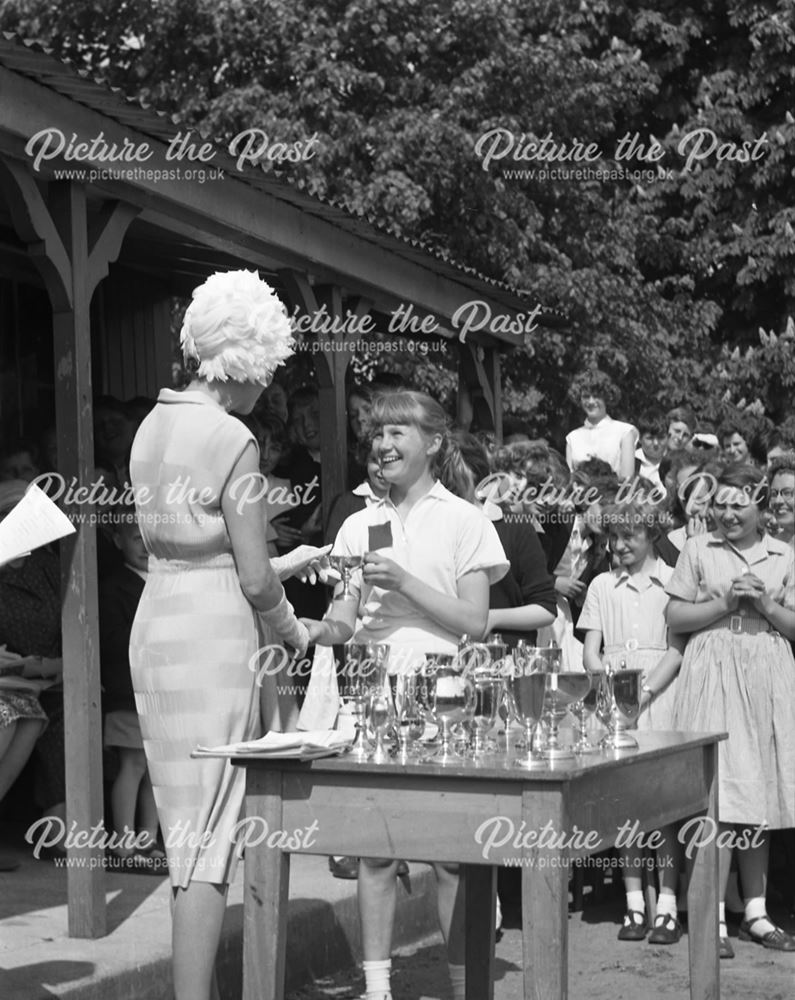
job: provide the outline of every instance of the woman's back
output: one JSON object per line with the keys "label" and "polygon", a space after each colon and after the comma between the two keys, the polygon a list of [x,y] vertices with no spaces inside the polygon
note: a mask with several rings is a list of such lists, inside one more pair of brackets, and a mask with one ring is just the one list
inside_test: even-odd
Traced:
{"label": "woman's back", "polygon": [[[141,532],[150,555],[163,559],[195,560],[232,552],[221,508],[221,496],[232,469],[253,435],[243,424],[203,394],[163,389],[159,396],[157,405],[141,424],[131,450],[130,475],[141,520]],[[236,484],[242,498],[246,496],[246,489],[256,490],[257,483]]]}

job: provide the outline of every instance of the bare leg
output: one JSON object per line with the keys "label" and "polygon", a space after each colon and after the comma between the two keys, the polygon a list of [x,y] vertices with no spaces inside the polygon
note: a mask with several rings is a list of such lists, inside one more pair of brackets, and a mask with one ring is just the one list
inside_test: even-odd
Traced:
{"label": "bare leg", "polygon": [[[146,763],[143,751],[130,748],[118,748],[120,756],[120,769],[111,791],[111,803],[114,828],[117,835],[133,839],[136,829],[135,822],[138,793],[146,770]],[[121,857],[126,857],[135,853],[133,847],[125,842],[124,846],[116,847],[116,853]]]}
{"label": "bare leg", "polygon": [[[641,893],[643,889],[642,869],[643,849],[636,846],[618,848],[617,850],[621,864],[623,881],[625,893],[633,892]],[[641,907],[646,907],[644,902]]]}
{"label": "bare leg", "polygon": [[678,889],[679,876],[682,865],[682,845],[677,837],[678,825],[672,825],[660,829],[659,833],[663,839],[663,845],[658,849],[657,854],[661,892],[664,890],[676,896]]}
{"label": "bare leg", "polygon": [[218,994],[215,979],[215,964],[225,912],[227,886],[192,881],[186,889],[176,889],[174,897],[172,943],[175,1000],[217,1000]]}
{"label": "bare leg", "polygon": [[36,719],[20,719],[0,729],[0,801],[5,796],[22,770],[30,756],[37,740],[44,728],[44,722]]}
{"label": "bare leg", "polygon": [[465,961],[465,903],[459,875],[459,866],[454,864],[433,863],[437,879],[437,902],[440,926],[447,945],[448,961],[451,965],[463,965]]}
{"label": "bare leg", "polygon": [[139,791],[139,827],[141,831],[147,834],[151,845],[156,841],[159,827],[158,817],[151,782],[148,771],[144,772]]}
{"label": "bare leg", "polygon": [[358,899],[362,933],[363,957],[365,961],[375,961],[390,959],[397,891],[397,882],[396,878],[397,862],[380,859],[369,859],[361,858],[360,862],[358,884]]}
{"label": "bare leg", "polygon": [[754,837],[758,846],[754,846],[743,849],[737,851],[738,864],[744,899],[766,897],[769,850],[769,833],[765,832]]}

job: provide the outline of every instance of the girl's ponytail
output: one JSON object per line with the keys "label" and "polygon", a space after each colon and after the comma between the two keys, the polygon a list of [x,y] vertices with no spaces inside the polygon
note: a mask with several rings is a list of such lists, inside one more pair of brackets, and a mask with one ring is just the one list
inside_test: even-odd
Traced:
{"label": "girl's ponytail", "polygon": [[445,429],[439,451],[436,453],[433,468],[434,473],[444,487],[457,496],[470,502],[474,502],[475,490],[475,484],[473,476],[463,457],[462,453],[457,441],[450,435],[450,431]]}

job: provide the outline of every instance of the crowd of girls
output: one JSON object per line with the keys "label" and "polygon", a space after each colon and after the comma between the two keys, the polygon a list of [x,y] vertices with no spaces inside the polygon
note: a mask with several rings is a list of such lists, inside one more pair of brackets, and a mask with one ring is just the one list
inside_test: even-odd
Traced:
{"label": "crowd of girls", "polygon": [[[732,957],[724,899],[731,884],[733,912],[741,911],[739,938],[777,951],[795,951],[795,939],[767,916],[769,830],[795,828],[795,578],[793,555],[795,460],[785,428],[770,438],[769,457],[733,423],[714,433],[682,409],[641,418],[636,426],[607,416],[613,389],[596,373],[573,380],[587,420],[566,439],[565,456],[545,440],[514,433],[510,444],[494,447],[487,438],[451,431],[439,405],[425,395],[401,389],[370,397],[365,389],[356,389],[357,425],[362,431],[363,485],[336,502],[327,537],[336,552],[363,556],[363,567],[353,583],[359,602],[335,601],[322,623],[307,623],[320,644],[370,640],[422,651],[452,649],[462,633],[506,632],[508,638],[561,639],[569,668],[600,672],[611,659],[643,670],[643,708],[638,727],[659,730],[728,731],[729,739],[720,745],[720,829],[724,834],[721,861],[720,955]],[[636,856],[626,850],[622,857],[628,909],[618,938],[672,945],[683,933],[676,899],[684,869],[679,831],[674,826],[658,832],[659,893],[653,927],[648,920]],[[364,859],[359,870],[367,1000],[390,1000],[389,963],[396,863]],[[459,916],[454,905],[455,869],[438,866],[440,919],[448,944],[454,997],[463,996]],[[387,545],[374,545],[368,530],[387,521],[391,527]],[[513,585],[534,565],[533,586]],[[767,471],[754,466],[752,458],[771,459]],[[494,548],[497,534],[508,560]]]}

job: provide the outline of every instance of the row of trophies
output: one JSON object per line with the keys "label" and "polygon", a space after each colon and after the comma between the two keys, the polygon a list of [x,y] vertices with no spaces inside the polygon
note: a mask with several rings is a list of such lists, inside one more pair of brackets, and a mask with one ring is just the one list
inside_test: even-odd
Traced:
{"label": "row of trophies", "polygon": [[[380,763],[422,761],[443,765],[458,764],[467,758],[483,764],[498,751],[498,743],[488,735],[501,717],[507,735],[513,722],[520,723],[524,736],[514,745],[523,752],[512,763],[519,768],[536,768],[580,755],[638,747],[636,739],[628,732],[640,714],[642,670],[607,664],[602,674],[563,670],[562,653],[558,646],[534,647],[521,641],[511,650],[497,634],[485,642],[475,642],[464,636],[456,653],[426,653],[418,662],[390,663],[390,646],[372,643],[353,643],[345,646],[338,680],[341,699],[350,706],[357,732],[349,754],[356,760]],[[579,722],[573,746],[562,745],[558,726],[569,710]],[[587,738],[588,718],[595,713],[608,732],[597,747]],[[438,735],[425,738],[432,725]]]}

